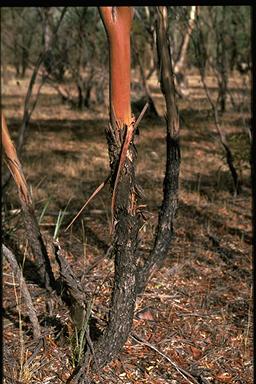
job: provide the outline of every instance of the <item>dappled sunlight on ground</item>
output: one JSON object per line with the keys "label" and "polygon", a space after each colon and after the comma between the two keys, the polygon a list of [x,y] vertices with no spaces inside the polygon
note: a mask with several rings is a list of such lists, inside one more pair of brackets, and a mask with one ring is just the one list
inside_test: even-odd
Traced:
{"label": "dappled sunlight on ground", "polygon": [[[243,181],[242,193],[234,198],[232,194],[232,182],[214,124],[209,106],[197,75],[191,75],[188,80],[190,93],[187,98],[178,100],[181,119],[181,159],[179,205],[175,227],[176,234],[163,267],[152,276],[144,294],[138,298],[136,312],[146,309],[149,318],[135,316],[132,330],[160,350],[179,366],[202,375],[210,383],[252,384],[252,352],[251,197],[249,159],[235,160]],[[65,250],[67,259],[83,282],[85,290],[94,296],[93,312],[103,319],[107,312],[113,280],[113,261],[104,257],[110,244],[110,215],[111,193],[108,185],[96,196],[68,232],[63,231],[91,194],[109,174],[109,163],[105,133],[108,122],[108,109],[99,107],[81,112],[61,103],[59,96],[49,85],[44,85],[32,120],[21,156],[24,172],[31,187],[38,219],[47,203],[48,205],[39,225],[47,242],[53,234],[59,211],[66,209],[59,239]],[[161,203],[165,161],[165,121],[163,117],[157,118],[146,114],[139,127],[137,176],[144,193],[142,200],[148,219],[140,231],[140,251],[146,255],[152,247],[158,212]],[[71,325],[66,308],[59,302],[52,307],[50,317],[46,318],[45,302],[52,302],[44,291],[31,282],[28,285],[41,322],[46,345],[34,358],[31,368],[31,383],[46,383],[47,375],[51,383],[63,383],[72,371]],[[95,383],[186,383],[178,371],[160,354],[130,337],[119,357],[104,369],[101,380],[95,375]],[[19,353],[21,349],[19,334],[20,328],[18,312],[20,307],[22,318],[22,335],[28,358],[35,349],[24,303],[19,307],[15,301],[12,277],[8,264],[3,262],[4,295],[3,300],[4,313],[3,330],[5,345],[5,369],[9,376],[20,370]],[[16,251],[30,259],[30,254],[25,236],[16,189],[11,181],[5,196],[6,211],[3,225],[11,244],[16,244]],[[27,80],[11,81],[4,88],[2,103],[12,137],[16,138],[21,123],[25,93],[28,84]],[[228,110],[220,119],[226,135],[239,134],[246,135],[246,127],[250,125],[250,110],[234,111],[228,102]],[[150,85],[160,110],[164,111],[164,100],[160,93],[157,78],[153,77]],[[233,97],[249,97],[249,89],[242,95],[241,88],[244,80],[230,79],[230,83],[236,90]],[[215,97],[216,85],[212,77],[206,80]]]}

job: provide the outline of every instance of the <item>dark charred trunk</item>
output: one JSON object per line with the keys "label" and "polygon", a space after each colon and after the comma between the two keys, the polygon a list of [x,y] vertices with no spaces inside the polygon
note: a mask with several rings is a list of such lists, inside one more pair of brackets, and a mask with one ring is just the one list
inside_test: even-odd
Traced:
{"label": "dark charred trunk", "polygon": [[[138,190],[135,179],[135,172],[136,150],[134,144],[131,143],[128,150],[128,154],[117,185],[113,220],[112,249],[111,256],[114,257],[115,269],[115,278],[112,293],[108,324],[104,333],[94,345],[94,356],[97,360],[92,363],[95,369],[103,367],[115,357],[121,350],[129,335],[132,325],[137,292],[137,285],[136,273],[138,266],[138,258],[136,250],[138,245],[139,217],[136,210],[136,204],[138,197]],[[111,171],[111,182],[112,190],[114,187],[123,142],[125,138],[125,127],[119,131],[113,129],[111,124],[106,132],[108,145]],[[72,378],[72,383],[83,383],[85,379],[85,372],[88,362],[88,351],[80,367]]]}
{"label": "dark charred trunk", "polygon": [[[96,346],[96,353],[99,366],[103,366],[113,358],[120,351],[128,337],[132,324],[134,309],[136,298],[136,276],[137,260],[136,251],[138,243],[139,219],[136,209],[136,203],[138,196],[135,178],[135,172],[136,150],[134,144],[131,142],[123,170],[121,173],[116,193],[116,199],[113,222],[114,227],[113,232],[113,248],[112,255],[115,259],[115,281],[112,296],[112,300],[108,326],[106,331],[102,338]],[[111,172],[111,181],[112,187],[114,186],[119,160],[119,154],[121,150],[121,138],[116,138],[113,134],[111,127],[106,133],[107,137],[109,152]]]}
{"label": "dark charred trunk", "polygon": [[167,129],[166,140],[166,156],[167,156],[165,177],[163,184],[163,199],[160,211],[154,246],[152,251],[149,257],[144,264],[142,271],[139,272],[137,277],[138,281],[137,285],[138,293],[140,293],[144,290],[151,272],[156,267],[160,267],[165,258],[168,256],[168,253],[174,233],[174,221],[176,212],[178,205],[179,172],[180,166],[180,153],[179,140],[171,138],[170,134]]}
{"label": "dark charred trunk", "polygon": [[146,261],[142,269],[137,276],[138,282],[138,293],[144,289],[150,274],[154,266],[160,266],[164,259],[167,255],[173,235],[173,230],[174,220],[178,204],[179,173],[180,163],[179,130],[179,120],[178,111],[176,103],[174,78],[167,29],[168,24],[167,11],[166,7],[157,7],[157,26],[156,30],[157,34],[157,49],[158,53],[161,88],[165,98],[167,114],[166,117],[167,124],[166,143],[166,167],[165,176],[163,184],[163,199],[161,209],[160,209],[155,241],[153,249],[149,257]]}

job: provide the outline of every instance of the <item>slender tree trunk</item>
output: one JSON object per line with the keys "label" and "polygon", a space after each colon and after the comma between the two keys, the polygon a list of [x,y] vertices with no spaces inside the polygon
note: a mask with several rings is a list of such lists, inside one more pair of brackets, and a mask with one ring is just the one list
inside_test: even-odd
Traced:
{"label": "slender tree trunk", "polygon": [[161,87],[163,93],[165,98],[166,108],[167,112],[166,117],[167,124],[166,129],[166,168],[163,186],[163,199],[161,208],[159,214],[158,224],[154,246],[152,251],[138,275],[138,292],[142,292],[153,269],[157,266],[159,267],[164,259],[167,255],[173,235],[174,227],[174,221],[178,204],[179,173],[180,163],[179,130],[179,118],[175,95],[174,73],[173,75],[171,52],[169,47],[168,30],[168,16],[166,7],[157,7],[157,46]]}
{"label": "slender tree trunk", "polygon": [[[110,56],[110,116],[111,122],[106,133],[109,153],[111,173],[111,185],[113,190],[112,207],[112,256],[114,256],[115,268],[114,286],[112,292],[111,304],[108,324],[102,336],[94,345],[94,368],[101,368],[114,358],[123,346],[127,339],[132,325],[136,296],[136,279],[137,257],[136,252],[138,240],[139,222],[139,217],[136,210],[136,204],[138,195],[135,177],[135,168],[136,152],[133,142],[134,120],[131,115],[130,94],[130,33],[133,13],[131,7],[100,7],[100,13],[108,36]],[[72,382],[83,383],[85,379],[85,372],[88,362],[88,352],[81,365],[76,372]]]}
{"label": "slender tree trunk", "polygon": [[17,28],[17,23],[18,23],[16,15],[16,11],[13,7],[13,9],[11,9],[11,14],[14,32],[13,41],[13,64],[16,70],[16,77],[19,78],[20,76],[20,52],[19,45],[18,41],[19,35]]}
{"label": "slender tree trunk", "polygon": [[[108,324],[103,335],[94,345],[94,368],[101,368],[114,358],[121,349],[126,341],[132,326],[136,297],[138,293],[144,288],[153,266],[161,262],[168,250],[173,231],[173,221],[177,206],[177,195],[180,155],[178,137],[179,139],[179,121],[175,98],[174,81],[172,71],[170,54],[167,39],[167,12],[165,7],[159,7],[158,34],[158,47],[162,89],[166,98],[167,114],[167,152],[166,175],[164,181],[164,196],[159,218],[158,230],[154,248],[149,259],[142,269],[137,251],[138,237],[138,232],[141,225],[136,207],[139,196],[135,178],[135,166],[136,152],[133,143],[133,133],[140,120],[140,116],[135,124],[131,116],[130,107],[122,99],[122,84],[129,103],[128,92],[130,85],[123,71],[119,71],[123,62],[127,63],[130,52],[130,44],[119,45],[119,49],[124,49],[125,53],[112,48],[116,42],[130,40],[130,30],[132,15],[130,7],[101,7],[100,11],[108,36],[112,55],[110,55],[111,79],[110,97],[112,110],[111,117],[111,123],[107,132],[111,173],[111,182],[113,190],[112,205],[113,224],[112,237],[113,255],[115,259],[115,276]],[[68,382],[77,383],[86,383],[86,368],[88,368],[90,352],[87,352],[82,363]],[[120,54],[119,59],[115,58],[114,54]],[[118,82],[119,74],[121,77]]]}
{"label": "slender tree trunk", "polygon": [[46,76],[52,73],[54,64],[53,62],[53,58],[51,46],[53,34],[53,25],[52,21],[53,13],[53,8],[51,7],[42,7],[41,10],[43,25],[43,39],[44,51],[48,53],[47,54],[44,58],[44,62],[43,62],[46,73]]}
{"label": "slender tree trunk", "polygon": [[221,21],[219,27],[220,28],[216,28],[217,46],[217,63],[218,79],[219,91],[218,98],[218,102],[220,106],[220,110],[223,114],[226,109],[227,90],[228,86],[228,69],[227,52],[228,48],[226,42],[226,6],[222,6],[222,10]]}
{"label": "slender tree trunk", "polygon": [[191,6],[190,15],[189,17],[187,30],[180,48],[180,52],[179,53],[178,58],[174,66],[173,70],[175,74],[175,80],[176,90],[179,96],[182,97],[188,94],[186,76],[185,72],[187,55],[189,44],[193,30],[195,25],[196,15],[198,11],[198,6]]}
{"label": "slender tree trunk", "polygon": [[[131,112],[130,91],[131,93],[130,84],[130,67],[131,63],[130,52],[130,32],[132,20],[132,12],[131,7],[101,7],[100,9],[102,18],[108,35],[110,56],[110,100],[111,122],[114,126],[116,119],[122,127],[125,123],[128,127],[132,120]],[[113,122],[114,117],[111,111],[114,111],[115,117]]]}
{"label": "slender tree trunk", "polygon": [[191,6],[190,15],[188,22],[188,27],[183,40],[178,57],[178,58],[174,66],[174,73],[183,73],[184,71],[185,66],[186,62],[186,58],[190,40],[195,24],[195,20],[196,16],[197,6]]}
{"label": "slender tree trunk", "polygon": [[[108,362],[120,351],[128,337],[132,324],[136,295],[136,254],[139,224],[139,219],[136,210],[136,204],[138,196],[135,177],[135,168],[136,152],[130,134],[133,129],[134,121],[131,114],[130,93],[130,34],[133,12],[131,7],[101,7],[100,12],[108,35],[110,54],[110,88],[111,124],[107,134],[111,172],[111,182],[113,190],[112,208],[113,220],[113,255],[115,259],[115,279],[109,316],[109,322],[106,330],[96,347],[96,354],[99,366],[103,366]],[[127,150],[122,168],[120,168],[122,152],[127,143]]]}

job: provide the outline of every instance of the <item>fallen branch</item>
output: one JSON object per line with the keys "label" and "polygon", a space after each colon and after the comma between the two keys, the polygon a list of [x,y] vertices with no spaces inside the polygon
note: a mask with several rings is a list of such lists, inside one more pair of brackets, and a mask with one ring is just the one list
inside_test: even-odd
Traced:
{"label": "fallen branch", "polygon": [[11,267],[16,278],[19,283],[21,292],[22,292],[28,311],[28,315],[33,327],[33,335],[35,339],[37,339],[42,336],[41,335],[40,325],[37,316],[30,294],[23,276],[22,270],[20,268],[14,255],[11,250],[7,248],[3,243],[2,246],[2,250],[3,254],[6,258]]}

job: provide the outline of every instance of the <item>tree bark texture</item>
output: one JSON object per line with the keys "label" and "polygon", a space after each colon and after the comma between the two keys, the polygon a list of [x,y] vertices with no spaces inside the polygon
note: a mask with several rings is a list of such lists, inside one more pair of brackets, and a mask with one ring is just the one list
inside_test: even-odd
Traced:
{"label": "tree bark texture", "polygon": [[157,7],[157,25],[156,29],[157,35],[157,46],[159,65],[159,69],[161,88],[165,98],[166,106],[166,165],[165,176],[163,184],[163,201],[160,209],[155,241],[153,249],[149,257],[146,261],[142,270],[138,275],[138,291],[140,292],[144,289],[152,269],[156,265],[160,265],[167,254],[173,235],[173,226],[178,203],[179,174],[180,164],[179,127],[179,118],[175,95],[175,87],[169,43],[168,34],[168,28],[167,7]]}
{"label": "tree bark texture", "polygon": [[[135,179],[135,163],[136,153],[134,145],[131,142],[128,152],[123,171],[122,171],[116,194],[116,201],[114,215],[113,249],[112,254],[115,259],[115,278],[108,326],[106,331],[96,348],[98,363],[101,366],[112,359],[120,350],[124,344],[129,334],[132,324],[136,295],[136,279],[137,257],[136,252],[138,239],[139,223],[139,219],[136,210],[136,203],[138,195]],[[115,168],[121,148],[117,151],[118,146],[112,141],[112,137],[108,136],[110,155],[112,159],[111,167],[112,179],[114,180],[116,172]]]}
{"label": "tree bark texture", "polygon": [[[137,257],[136,252],[139,227],[139,217],[136,209],[138,194],[135,178],[135,171],[136,151],[133,142],[132,130],[134,123],[131,116],[130,95],[130,32],[132,17],[132,7],[101,7],[101,13],[109,39],[111,84],[110,91],[111,107],[114,111],[115,122],[110,124],[106,134],[108,145],[111,173],[111,184],[115,198],[113,202],[113,222],[112,243],[113,249],[112,254],[115,260],[115,279],[112,296],[108,325],[102,337],[95,346],[95,353],[97,357],[97,364],[100,368],[113,359],[123,346],[129,334],[132,325],[136,295],[136,277]],[[121,154],[125,155],[124,163],[120,169]],[[127,145],[127,150],[123,151],[125,145]]]}
{"label": "tree bark texture", "polygon": [[[112,290],[111,302],[108,319],[108,323],[102,336],[95,342],[93,354],[94,358],[93,369],[101,368],[113,359],[121,349],[126,341],[131,330],[137,291],[136,286],[137,248],[139,225],[139,216],[136,209],[138,196],[138,190],[135,179],[135,172],[136,150],[133,143],[134,121],[131,115],[130,96],[130,32],[132,17],[132,7],[100,7],[100,13],[108,36],[110,56],[110,120],[109,127],[106,131],[110,163],[110,184],[113,191],[112,204],[112,255],[115,265],[114,286]],[[89,356],[93,352],[88,350],[83,361],[72,379],[76,383],[83,383],[86,378],[86,370],[88,366]]]}
{"label": "tree bark texture", "polygon": [[[171,60],[167,43],[167,32],[165,24],[166,20],[163,15],[165,7],[159,7],[159,34],[158,38],[162,89],[166,99],[167,111],[167,152],[166,175],[164,181],[164,196],[159,218],[156,241],[149,259],[141,269],[138,251],[138,234],[141,223],[136,207],[139,196],[139,190],[135,178],[135,169],[136,151],[133,141],[133,135],[136,124],[130,116],[128,126],[125,121],[128,106],[123,104],[115,106],[116,99],[112,97],[111,106],[114,110],[111,117],[111,123],[106,133],[109,153],[111,174],[111,185],[116,198],[112,200],[113,206],[112,254],[115,259],[115,274],[108,323],[104,333],[94,345],[94,368],[101,368],[114,358],[121,349],[126,341],[132,326],[136,297],[139,291],[144,288],[153,265],[162,260],[169,247],[173,230],[173,221],[177,206],[177,197],[180,155],[178,138],[179,134],[179,121],[175,98],[174,81],[172,73]],[[112,28],[118,14],[118,9],[113,11],[110,7],[101,7],[101,13],[106,29]],[[82,383],[86,378],[86,368],[88,364],[88,352],[73,379],[75,383]],[[115,43],[115,35],[108,32],[108,36],[111,41],[110,46],[112,50]],[[110,64],[115,66],[116,60],[110,59]],[[114,72],[112,68],[112,76],[118,76],[118,72]],[[129,39],[128,29],[126,29],[126,39]],[[118,100],[123,96],[120,92]],[[119,109],[120,115],[115,114]],[[116,86],[112,84],[112,89]]]}

